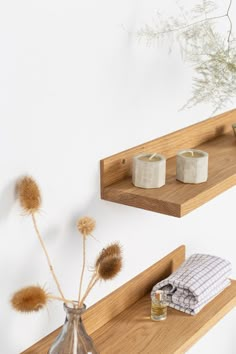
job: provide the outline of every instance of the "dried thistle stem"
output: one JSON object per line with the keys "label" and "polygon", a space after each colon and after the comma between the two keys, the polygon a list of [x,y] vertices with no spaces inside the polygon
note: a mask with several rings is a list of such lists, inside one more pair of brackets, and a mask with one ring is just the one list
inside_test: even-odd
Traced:
{"label": "dried thistle stem", "polygon": [[74,305],[74,301],[67,299],[57,296],[51,295],[47,295],[47,298],[50,299],[55,300],[62,301],[66,303],[70,303]]}
{"label": "dried thistle stem", "polygon": [[66,300],[61,288],[61,287],[54,271],[49,255],[43,240],[39,231],[34,213],[31,214],[34,227],[40,243],[45,254],[48,264],[49,268],[55,282],[59,292],[64,302],[65,301],[66,303]]}
{"label": "dried thistle stem", "polygon": [[99,277],[97,272],[95,272],[92,277],[84,294],[82,298],[79,303],[79,306],[82,306],[85,300],[92,289],[96,283],[98,281]]}
{"label": "dried thistle stem", "polygon": [[81,273],[80,280],[79,289],[78,300],[79,304],[80,302],[82,287],[83,280],[85,268],[86,260],[86,237],[83,233],[83,261]]}

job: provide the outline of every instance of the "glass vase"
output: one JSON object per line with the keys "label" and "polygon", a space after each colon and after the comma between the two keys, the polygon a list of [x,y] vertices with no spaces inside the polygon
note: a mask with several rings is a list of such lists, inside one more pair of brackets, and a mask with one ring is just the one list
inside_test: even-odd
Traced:
{"label": "glass vase", "polygon": [[98,354],[97,350],[96,350],[91,337],[87,333],[84,327],[83,322],[81,316],[86,310],[86,306],[79,307],[77,301],[72,304],[64,303],[64,309],[66,313],[66,319],[61,331],[55,341],[49,349],[48,354]]}

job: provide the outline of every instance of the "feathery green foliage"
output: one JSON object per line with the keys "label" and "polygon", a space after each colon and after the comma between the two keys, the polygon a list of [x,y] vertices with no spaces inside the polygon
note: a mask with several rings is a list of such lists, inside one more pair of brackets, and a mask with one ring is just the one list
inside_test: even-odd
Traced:
{"label": "feathery green foliage", "polygon": [[[213,1],[203,0],[199,4],[194,7],[190,14],[184,10],[183,6],[179,6],[180,14],[177,18],[171,18],[164,20],[158,14],[158,20],[153,26],[147,25],[140,29],[137,34],[140,39],[145,39],[149,45],[154,41],[160,43],[168,38],[171,52],[174,43],[177,42],[180,48],[183,59],[191,64],[194,69],[194,74],[192,82],[192,96],[182,108],[192,107],[196,104],[210,102],[213,107],[214,112],[224,107],[236,97],[236,39],[233,35],[232,28],[232,22],[230,16],[231,5],[233,0],[230,0],[224,13],[216,16],[212,14],[216,9],[216,5]],[[225,26],[225,33],[218,33],[217,25],[220,20]]]}

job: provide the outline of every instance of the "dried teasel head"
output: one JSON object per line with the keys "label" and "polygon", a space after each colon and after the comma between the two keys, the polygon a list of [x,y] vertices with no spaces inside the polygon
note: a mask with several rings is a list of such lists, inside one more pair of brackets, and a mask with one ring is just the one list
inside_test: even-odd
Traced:
{"label": "dried teasel head", "polygon": [[118,242],[112,243],[105,248],[104,247],[98,256],[96,262],[96,267],[98,267],[99,263],[106,257],[111,256],[115,256],[120,257],[122,252],[122,250],[120,244]]}
{"label": "dried teasel head", "polygon": [[39,286],[30,286],[23,288],[18,291],[12,296],[11,301],[12,306],[16,311],[23,312],[29,312],[38,311],[45,307],[48,301],[48,294],[46,293],[44,289]]}
{"label": "dried teasel head", "polygon": [[110,280],[112,279],[121,271],[122,267],[122,257],[114,256],[107,256],[101,261],[97,269],[97,271],[98,275],[101,280]]}
{"label": "dried teasel head", "polygon": [[94,219],[90,217],[85,216],[85,217],[80,218],[77,223],[77,227],[79,231],[83,236],[87,236],[91,234],[95,228],[96,223]]}
{"label": "dried teasel head", "polygon": [[114,243],[103,249],[97,258],[95,266],[98,277],[102,280],[108,280],[112,279],[121,271],[122,267],[122,259],[121,248],[119,244],[118,243]]}
{"label": "dried teasel head", "polygon": [[26,176],[21,179],[17,185],[17,192],[21,206],[27,214],[32,214],[38,211],[41,205],[41,197],[39,188],[36,182],[30,177]]}

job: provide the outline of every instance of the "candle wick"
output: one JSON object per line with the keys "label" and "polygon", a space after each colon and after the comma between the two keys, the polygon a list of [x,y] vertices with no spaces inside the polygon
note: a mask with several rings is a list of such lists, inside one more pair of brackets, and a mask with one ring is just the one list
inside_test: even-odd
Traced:
{"label": "candle wick", "polygon": [[152,154],[149,158],[150,161],[154,156],[155,158],[156,153]]}
{"label": "candle wick", "polygon": [[191,155],[194,156],[194,155],[193,151],[190,151]]}

